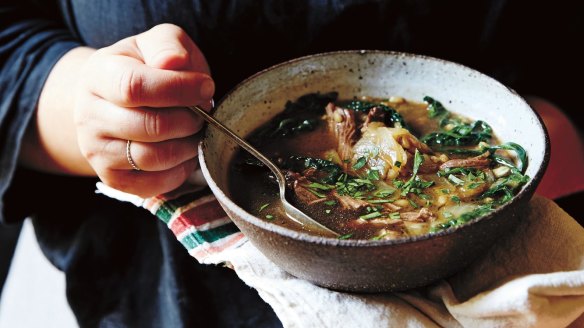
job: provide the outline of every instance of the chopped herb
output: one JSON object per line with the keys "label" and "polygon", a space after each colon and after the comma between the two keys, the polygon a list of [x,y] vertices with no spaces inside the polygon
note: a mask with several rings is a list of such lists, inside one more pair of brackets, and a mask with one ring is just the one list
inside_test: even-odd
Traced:
{"label": "chopped herb", "polygon": [[470,189],[475,189],[481,185],[485,183],[482,182],[475,182],[468,185],[469,190]]}
{"label": "chopped herb", "polygon": [[412,207],[416,208],[415,209],[419,208],[419,205],[412,200],[413,199],[408,199],[408,201]]}
{"label": "chopped herb", "polygon": [[326,191],[334,189],[334,186],[332,185],[327,185],[315,182],[313,182],[308,185],[307,186],[307,187],[317,189]]}
{"label": "chopped herb", "polygon": [[381,189],[374,193],[374,196],[380,198],[384,198],[389,196],[393,194],[396,191],[393,189]]}
{"label": "chopped herb", "polygon": [[384,199],[375,199],[373,200],[369,200],[368,202],[372,204],[387,203],[392,203],[393,201],[394,200]]}
{"label": "chopped herb", "polygon": [[338,237],[339,238],[337,239],[344,240],[351,238],[353,235],[353,233],[347,233],[349,234],[345,234]]}
{"label": "chopped herb", "polygon": [[448,189],[441,189],[441,192],[444,194],[450,194],[450,190]]}
{"label": "chopped herb", "polygon": [[451,173],[448,177],[448,180],[454,184],[457,185],[462,185],[464,184],[464,180],[461,179],[452,174]]}
{"label": "chopped herb", "polygon": [[359,216],[360,219],[367,220],[375,218],[382,216],[382,213],[375,211],[373,212],[371,212],[371,213]]}
{"label": "chopped herb", "polygon": [[365,165],[367,162],[367,158],[363,156],[359,158],[358,158],[356,162],[354,163],[352,167],[354,170],[358,170],[365,166]]}
{"label": "chopped herb", "polygon": [[458,204],[460,204],[461,200],[458,196],[452,196],[451,199],[452,201]]}
{"label": "chopped herb", "polygon": [[389,235],[391,233],[387,232],[385,233],[384,233],[380,235],[372,237],[371,240],[380,240],[384,238],[384,237]]}
{"label": "chopped herb", "polygon": [[274,216],[269,214],[265,215],[265,218],[268,220],[273,220],[274,218]]}
{"label": "chopped herb", "polygon": [[267,203],[265,204],[264,204],[259,208],[259,212],[260,212],[266,208],[271,204]]}
{"label": "chopped herb", "polygon": [[401,195],[404,196],[411,192],[417,194],[421,193],[421,190],[430,187],[435,182],[431,181],[423,181],[417,174],[420,166],[423,162],[424,158],[416,148],[414,157],[414,161],[412,175],[410,179],[406,182],[399,186],[398,186],[394,180],[394,184],[397,187],[402,189]]}
{"label": "chopped herb", "polygon": [[368,172],[368,176],[367,176],[369,180],[376,181],[380,179],[380,175],[378,170],[369,170]]}
{"label": "chopped herb", "polygon": [[400,168],[402,164],[400,161],[395,161],[394,166],[398,168]]}
{"label": "chopped herb", "polygon": [[309,188],[305,189],[307,190],[315,195],[320,198],[326,198],[326,195],[319,192],[313,189]]}
{"label": "chopped herb", "polygon": [[399,212],[395,212],[390,214],[389,213],[389,218],[392,219],[397,220],[395,219],[400,219],[400,214]]}
{"label": "chopped herb", "polygon": [[330,201],[325,201],[324,204],[329,206],[333,206],[337,204],[338,203],[334,200],[328,200]]}

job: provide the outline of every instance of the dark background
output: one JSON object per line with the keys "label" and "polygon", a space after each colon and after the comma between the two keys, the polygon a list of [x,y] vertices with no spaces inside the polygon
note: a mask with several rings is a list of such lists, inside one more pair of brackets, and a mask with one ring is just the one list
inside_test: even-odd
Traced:
{"label": "dark background", "polygon": [[[308,54],[343,49],[384,49],[423,54],[458,62],[492,76],[524,95],[538,95],[551,101],[563,109],[581,131],[584,127],[580,112],[584,71],[583,58],[580,48],[584,39],[584,6],[581,1],[469,0],[403,0],[399,1],[355,1],[350,10],[343,9],[341,5],[323,4],[309,8],[309,1],[214,1],[198,6],[195,15],[182,14],[177,23],[186,29],[207,56],[217,83],[217,96],[222,95],[243,79],[260,70],[285,60]],[[111,12],[110,7],[116,5],[116,1],[102,0],[93,2],[58,0],[61,6],[78,14],[77,18],[66,22],[77,38],[83,42],[96,47],[108,45],[125,36],[142,31],[165,20],[165,15],[175,15],[180,7],[185,13],[200,0],[175,0],[176,6],[160,6],[155,8],[157,16],[148,15],[144,16],[144,25],[126,20],[127,11]],[[20,225],[0,226],[0,286],[5,275]],[[37,3],[39,16],[58,17],[60,13],[47,9],[53,2],[31,1]],[[93,33],[111,27],[113,23],[109,19],[128,26],[109,33]],[[149,1],[128,0],[122,3],[130,9]],[[576,212],[580,206],[574,200],[559,203]],[[95,10],[82,10],[84,5],[104,9],[103,17]],[[26,1],[19,1],[20,5],[35,8]],[[334,15],[326,14],[332,10]]]}

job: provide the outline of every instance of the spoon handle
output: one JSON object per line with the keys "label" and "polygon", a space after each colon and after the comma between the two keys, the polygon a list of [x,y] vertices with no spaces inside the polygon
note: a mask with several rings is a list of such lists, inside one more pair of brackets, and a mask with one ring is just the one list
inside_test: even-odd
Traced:
{"label": "spoon handle", "polygon": [[339,234],[323,225],[311,218],[288,202],[285,197],[285,188],[286,182],[285,177],[279,168],[271,161],[260,152],[220,122],[215,119],[199,106],[196,105],[192,106],[187,107],[201,116],[204,120],[224,133],[239,145],[266,165],[275,175],[279,185],[280,193],[280,198],[284,207],[284,210],[289,217],[304,226],[309,230],[319,232],[324,235],[331,235],[335,237],[339,237]]}
{"label": "spoon handle", "polygon": [[205,121],[217,128],[222,132],[226,134],[236,142],[240,146],[257,158],[269,168],[275,174],[277,179],[285,183],[285,178],[277,166],[268,159],[260,152],[247,142],[241,138],[236,134],[220,122],[215,119],[199,106],[195,105],[193,106],[189,106],[188,108],[202,116]]}

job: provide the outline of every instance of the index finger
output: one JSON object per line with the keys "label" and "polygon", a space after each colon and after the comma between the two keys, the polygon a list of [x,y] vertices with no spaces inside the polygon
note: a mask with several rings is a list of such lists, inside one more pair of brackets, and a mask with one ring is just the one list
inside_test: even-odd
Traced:
{"label": "index finger", "polygon": [[126,107],[160,107],[183,106],[206,103],[212,98],[215,86],[211,77],[205,73],[189,71],[175,71],[150,67],[144,64],[137,59],[121,55],[109,55],[107,59],[102,60],[102,65],[95,65],[91,67],[94,79],[90,84],[90,90],[97,96],[112,102],[119,106]]}

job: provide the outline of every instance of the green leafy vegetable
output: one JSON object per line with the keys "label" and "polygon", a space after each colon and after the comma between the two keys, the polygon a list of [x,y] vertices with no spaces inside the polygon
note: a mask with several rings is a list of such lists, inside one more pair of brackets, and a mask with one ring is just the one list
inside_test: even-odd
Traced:
{"label": "green leafy vegetable", "polygon": [[[421,141],[432,147],[447,146],[466,146],[477,145],[481,142],[488,142],[492,137],[492,128],[486,122],[478,120],[472,123],[465,123],[459,120],[448,119],[441,122],[441,131],[427,134],[421,138]],[[449,128],[448,130],[444,129],[445,125]]]}
{"label": "green leafy vegetable", "polygon": [[440,131],[428,134],[422,137],[421,141],[432,147],[466,146],[477,145],[481,142],[486,142],[492,138],[492,128],[485,122],[480,120],[470,123],[466,123],[459,119],[453,119],[449,111],[438,101],[428,96],[423,98],[428,105],[427,109],[429,118],[440,119]]}
{"label": "green leafy vegetable", "polygon": [[501,197],[497,200],[497,204],[503,204],[511,200],[515,192],[519,187],[528,182],[530,178],[517,172],[515,172],[506,177],[500,178],[495,181],[490,187],[490,188],[481,195],[481,198],[492,197]]}
{"label": "green leafy vegetable", "polygon": [[342,168],[336,164],[330,161],[322,159],[309,157],[294,156],[290,156],[282,165],[283,168],[291,170],[295,172],[301,172],[309,168],[313,168],[319,170],[319,176],[317,182],[324,184],[335,184],[337,180],[343,173]]}
{"label": "green leafy vegetable", "polygon": [[[435,232],[466,223],[474,219],[485,215],[489,213],[493,210],[493,204],[486,204],[480,206],[473,210],[466,213],[462,214],[456,218],[450,220],[444,223],[439,224],[431,229],[431,232]],[[453,214],[445,212],[443,215],[448,218]]]}
{"label": "green leafy vegetable", "polygon": [[428,111],[428,116],[431,118],[439,117],[448,114],[448,112],[442,104],[438,101],[429,96],[425,96],[423,99],[428,105],[427,109]]}
{"label": "green leafy vegetable", "polygon": [[354,100],[341,104],[341,107],[349,109],[360,112],[367,112],[371,109],[376,107],[382,109],[386,113],[384,122],[387,126],[407,128],[407,124],[403,118],[395,109],[390,107],[383,104],[365,101],[355,100]]}
{"label": "green leafy vegetable", "polygon": [[280,121],[276,129],[271,132],[267,137],[284,137],[303,131],[313,131],[318,124],[318,120],[316,119],[290,118],[288,118]]}
{"label": "green leafy vegetable", "polygon": [[[512,142],[508,142],[503,144],[494,146],[490,146],[487,150],[491,152],[491,156],[497,163],[508,166],[512,168],[516,168],[520,173],[524,173],[528,163],[527,155],[524,148],[518,144]],[[517,156],[519,162],[517,166],[512,163],[506,159],[498,155],[496,155],[495,151],[501,149],[514,151]]]}
{"label": "green leafy vegetable", "polygon": [[324,113],[326,105],[331,102],[335,102],[338,97],[338,93],[336,92],[323,93],[325,94],[317,93],[312,93],[304,95],[300,97],[294,102],[290,101],[287,102],[283,113],[285,114],[296,113],[300,111],[320,114]]}
{"label": "green leafy vegetable", "polygon": [[[435,148],[433,149],[439,152],[443,152],[449,154],[454,154],[468,156],[478,156],[486,152],[490,152],[489,158],[490,158],[497,163],[507,166],[520,172],[520,173],[524,173],[528,163],[528,159],[527,154],[524,148],[518,144],[513,142],[508,142],[503,144],[491,146],[492,145],[487,145],[478,149],[443,148]],[[516,165],[506,158],[501,156],[496,153],[497,150],[504,150],[513,151],[516,155],[519,163]]]}
{"label": "green leafy vegetable", "polygon": [[337,101],[338,93],[333,92],[324,94],[314,93],[305,95],[299,98],[295,102],[289,101],[286,103],[284,111],[271,120],[267,125],[254,135],[251,141],[254,144],[259,144],[273,138],[279,138],[294,135],[300,132],[314,130],[318,125],[318,116],[324,113],[326,105],[330,102]]}

